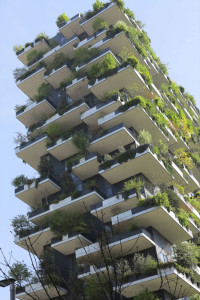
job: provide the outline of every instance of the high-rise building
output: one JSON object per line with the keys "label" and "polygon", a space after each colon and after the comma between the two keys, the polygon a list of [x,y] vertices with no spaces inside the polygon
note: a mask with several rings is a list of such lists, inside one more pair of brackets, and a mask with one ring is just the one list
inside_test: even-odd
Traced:
{"label": "high-rise building", "polygon": [[151,48],[150,39],[130,10],[126,9],[122,0],[112,1],[104,4],[98,0],[93,4],[93,9],[84,15],[78,14],[71,18],[62,13],[56,21],[60,32],[50,39],[42,33],[32,43],[28,43],[21,49],[16,49],[17,57],[26,68],[18,69],[15,75],[17,86],[30,99],[27,104],[18,107],[16,118],[28,128],[27,136],[18,135],[19,145],[16,149],[16,155],[40,173],[39,178],[28,178],[22,174],[13,181],[16,197],[30,206],[28,221],[20,216],[15,219],[15,243],[37,258],[36,278],[28,280],[26,287],[17,287],[16,296],[20,300],[39,299],[131,299],[135,297],[146,299],[179,299],[200,293],[200,270],[198,266],[198,236],[200,229],[200,206],[199,202],[200,174],[199,136],[200,130],[199,111],[192,96],[186,93],[183,87],[179,86],[167,76],[167,69]]}

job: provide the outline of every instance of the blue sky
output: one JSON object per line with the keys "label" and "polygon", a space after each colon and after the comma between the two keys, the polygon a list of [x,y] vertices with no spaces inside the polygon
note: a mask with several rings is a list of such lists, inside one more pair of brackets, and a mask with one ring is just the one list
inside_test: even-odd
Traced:
{"label": "blue sky", "polygon": [[[55,22],[58,15],[64,12],[71,17],[79,12],[84,12],[92,8],[93,0],[82,1],[78,0],[68,1],[70,0],[39,0],[32,1],[22,0],[15,1],[11,0],[0,0],[0,18],[1,38],[0,57],[1,69],[0,76],[1,106],[0,113],[1,153],[0,157],[1,163],[1,207],[0,230],[0,246],[8,258],[11,252],[15,259],[28,259],[26,252],[13,244],[13,236],[10,232],[10,221],[15,215],[27,213],[27,206],[14,197],[14,191],[10,183],[13,178],[19,174],[36,175],[36,172],[15,156],[13,138],[16,132],[25,132],[24,126],[20,122],[16,120],[14,109],[15,104],[21,104],[25,103],[27,97],[17,88],[13,79],[12,72],[16,67],[22,67],[22,64],[17,59],[15,54],[12,49],[15,44],[23,44],[33,41],[39,32],[44,32],[51,37],[58,31]],[[200,74],[199,70],[200,66],[200,0],[127,0],[125,5],[135,12],[136,20],[140,20],[146,25],[144,29],[147,31],[152,42],[152,47],[164,63],[168,64],[169,74],[171,78],[179,84],[185,87],[186,91],[190,93],[195,97],[198,107],[200,107]],[[9,300],[9,288],[0,289],[0,299]]]}

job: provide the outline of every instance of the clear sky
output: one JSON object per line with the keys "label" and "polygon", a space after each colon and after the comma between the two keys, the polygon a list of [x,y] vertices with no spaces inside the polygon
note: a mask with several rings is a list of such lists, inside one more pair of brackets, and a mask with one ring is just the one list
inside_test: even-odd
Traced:
{"label": "clear sky", "polygon": [[[32,42],[40,32],[44,32],[51,37],[56,34],[58,30],[55,23],[58,15],[64,12],[71,17],[80,12],[84,12],[92,8],[92,5],[95,0],[75,0],[71,1],[67,0],[36,0],[32,1],[22,0],[0,0],[0,25],[1,33],[0,64],[1,68],[0,77],[1,107],[0,112],[1,156],[0,154],[1,170],[1,194],[0,235],[0,246],[8,258],[11,252],[15,259],[28,259],[25,250],[13,245],[13,236],[10,232],[10,224],[13,217],[19,214],[26,214],[27,210],[27,206],[14,197],[14,191],[10,183],[13,178],[20,174],[31,175],[36,175],[36,172],[30,167],[22,163],[22,161],[15,156],[13,138],[16,132],[25,132],[24,126],[20,122],[16,120],[14,109],[15,104],[21,104],[25,103],[27,97],[17,88],[13,79],[12,72],[16,67],[23,67],[13,51],[13,45],[18,44],[24,45],[27,42]],[[172,79],[184,87],[191,94],[195,97],[198,107],[200,107],[200,0],[126,0],[126,6],[130,8],[135,14],[136,19],[141,21],[146,24],[145,29],[151,39],[153,48],[164,64],[168,64],[169,74]],[[9,300],[9,288],[0,288],[0,300]]]}

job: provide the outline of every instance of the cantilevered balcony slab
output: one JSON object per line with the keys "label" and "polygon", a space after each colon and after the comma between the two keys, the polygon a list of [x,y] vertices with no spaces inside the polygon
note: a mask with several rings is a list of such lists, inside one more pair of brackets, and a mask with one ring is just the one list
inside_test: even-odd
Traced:
{"label": "cantilevered balcony slab", "polygon": [[171,165],[173,169],[173,176],[175,180],[175,182],[183,186],[187,186],[188,184],[188,182],[182,171],[180,169],[173,161],[171,164]]}
{"label": "cantilevered balcony slab", "polygon": [[30,231],[30,234],[25,236],[26,237],[16,236],[15,237],[15,243],[19,246],[32,253],[33,254],[35,254],[40,257],[43,251],[43,247],[50,244],[51,243],[51,239],[56,235],[50,230],[49,226],[48,228],[38,230],[37,232],[31,233]]}
{"label": "cantilevered balcony slab", "polygon": [[58,240],[58,239],[53,240],[50,246],[59,252],[65,255],[69,255],[75,253],[75,250],[84,246],[86,246],[92,243],[91,241],[87,239],[84,235],[80,234],[74,234],[72,235],[68,235],[62,236],[62,238]]}
{"label": "cantilevered balcony slab", "polygon": [[49,45],[44,41],[46,40],[41,40],[38,42],[34,42],[31,47],[31,45],[25,48],[24,49],[22,52],[21,50],[17,56],[20,61],[27,67],[28,67],[27,56],[31,51],[36,50],[38,52],[46,52],[50,50],[51,49]]}
{"label": "cantilevered balcony slab", "polygon": [[163,289],[167,291],[171,294],[177,299],[183,298],[195,294],[199,294],[200,290],[196,284],[192,283],[191,279],[187,277],[183,274],[178,272],[175,268],[171,267],[173,268],[161,269],[160,273],[155,275],[136,280],[130,278],[128,282],[118,287],[113,288],[116,290],[120,289],[122,295],[128,298],[131,298],[138,295],[141,291],[147,290],[150,292],[159,291],[157,290]]}
{"label": "cantilevered balcony slab", "polygon": [[72,141],[72,136],[66,140],[61,139],[57,140],[54,146],[48,147],[47,148],[48,153],[49,153],[54,156],[54,157],[60,161],[61,161],[79,152],[80,150],[80,149],[76,147]]}
{"label": "cantilevered balcony slab", "polygon": [[137,70],[134,69],[129,65],[125,67],[120,67],[117,73],[113,75],[106,78],[102,78],[96,79],[94,85],[89,85],[88,87],[93,94],[99,99],[104,96],[105,92],[113,90],[120,90],[124,88],[128,87],[132,89],[133,96],[142,95],[143,97],[147,97],[151,92],[150,90]]}
{"label": "cantilevered balcony slab", "polygon": [[41,178],[40,177],[39,182],[34,181],[33,183],[29,185],[25,185],[15,189],[15,196],[27,204],[33,207],[41,206],[41,202],[42,198],[45,198],[52,194],[53,194],[61,190],[60,186],[53,179],[49,177],[50,178]]}
{"label": "cantilevered balcony slab", "polygon": [[78,105],[72,105],[64,114],[60,115],[58,113],[54,115],[50,118],[40,127],[35,130],[35,133],[39,130],[45,131],[51,123],[52,124],[57,124],[61,129],[64,128],[70,129],[82,123],[81,118],[81,114],[89,109],[88,105],[84,102],[83,102]]}
{"label": "cantilevered balcony slab", "polygon": [[117,163],[117,162],[113,164],[110,168],[104,170],[100,168],[99,174],[112,184],[119,182],[125,179],[140,173],[144,174],[148,179],[151,183],[158,185],[163,184],[170,185],[172,178],[162,162],[158,160],[156,155],[151,152],[149,148],[140,154],[138,152],[134,158],[128,161],[121,164]]}
{"label": "cantilevered balcony slab", "polygon": [[38,89],[42,83],[46,83],[46,81],[44,78],[44,74],[46,70],[43,66],[42,68],[37,69],[34,73],[32,73],[24,79],[20,80],[17,81],[17,87],[30,98],[33,98],[37,93]]}
{"label": "cantilevered balcony slab", "polygon": [[[124,194],[126,193],[121,193],[96,204],[91,206],[90,213],[97,217],[98,218],[103,222],[105,223],[110,222],[111,218],[112,217],[118,214],[133,208],[137,207],[138,203],[138,197],[135,189],[131,189],[133,190],[127,191],[127,195]],[[141,194],[140,198],[143,199],[146,197],[146,190],[144,187],[144,193]],[[152,196],[151,195],[148,191],[147,194],[148,196]]]}
{"label": "cantilevered balcony slab", "polygon": [[99,53],[87,63],[76,67],[76,71],[84,69],[87,73],[89,71],[93,64],[97,64],[95,63],[101,64],[103,59],[109,54],[110,55],[113,57],[116,63],[117,64],[119,65],[120,63],[117,58],[109,48],[108,48],[104,50]]}
{"label": "cantilevered balcony slab", "polygon": [[122,103],[120,97],[118,97],[118,98],[116,101],[111,99],[105,102],[106,103],[101,103],[82,114],[81,119],[83,122],[89,126],[94,128],[98,126],[98,119],[103,115],[105,115],[110,113],[115,110],[120,106],[122,105]]}
{"label": "cantilevered balcony slab", "polygon": [[48,300],[50,296],[52,299],[59,296],[63,296],[63,295],[67,294],[67,290],[66,290],[58,285],[55,286],[57,287],[50,285],[42,285],[41,281],[37,283],[29,285],[26,286],[22,292],[22,290],[18,290],[16,293],[16,297],[21,300],[31,300],[33,299]]}
{"label": "cantilevered balcony slab", "polygon": [[129,19],[118,7],[115,3],[111,3],[110,5],[101,9],[97,14],[92,17],[88,19],[85,19],[80,22],[80,24],[84,30],[88,35],[90,35],[94,32],[93,27],[92,25],[96,18],[102,18],[106,21],[107,21],[109,25],[114,25],[117,21],[121,20],[127,24],[129,27],[131,24],[131,23]]}
{"label": "cantilevered balcony slab", "polygon": [[142,64],[148,66],[145,62],[144,58],[141,56],[135,47],[128,38],[124,32],[121,32],[117,34],[112,38],[105,38],[101,40],[96,42],[92,47],[96,48],[101,51],[106,49],[107,48],[108,48],[116,55],[120,53],[125,49],[127,50],[127,53],[134,55],[140,62]]}
{"label": "cantilevered balcony slab", "polygon": [[49,117],[54,114],[56,110],[54,106],[50,103],[48,99],[45,99],[39,102],[34,102],[27,106],[23,112],[17,112],[16,115],[17,119],[24,124],[27,128],[37,120],[44,118],[44,116],[46,117],[50,116]]}
{"label": "cantilevered balcony slab", "polygon": [[95,151],[101,154],[101,155],[109,153],[115,150],[120,146],[124,146],[135,142],[137,141],[129,129],[122,123],[111,128],[101,137],[92,139],[90,145],[87,149],[91,152]]}
{"label": "cantilevered balcony slab", "polygon": [[70,19],[64,24],[59,28],[59,30],[63,36],[64,36],[68,39],[75,35],[79,35],[84,32],[84,31],[80,25],[81,17],[81,15],[80,14],[76,14],[75,16]]}
{"label": "cantilevered balcony slab", "polygon": [[192,169],[192,173],[195,178],[196,178],[199,183],[200,181],[200,167],[194,163],[194,167]]}
{"label": "cantilevered balcony slab", "polygon": [[189,171],[184,165],[183,170],[184,176],[185,176],[188,182],[188,184],[186,188],[186,192],[189,193],[187,192],[192,192],[197,190],[200,189],[200,184],[199,182],[195,177],[192,172],[193,171]]}
{"label": "cantilevered balcony slab", "polygon": [[66,92],[69,96],[70,97],[75,101],[76,101],[89,94],[90,92],[90,90],[88,88],[88,81],[87,77],[80,77],[82,78],[77,78],[72,81],[66,88]]}
{"label": "cantilevered balcony slab", "polygon": [[27,163],[36,170],[38,170],[38,167],[40,160],[41,157],[47,154],[47,150],[46,145],[48,140],[49,140],[47,136],[44,134],[42,134],[42,135],[36,138],[32,141],[30,141],[21,146],[16,148],[15,151],[16,155],[20,158],[25,162]]}
{"label": "cantilevered balcony slab", "polygon": [[170,84],[170,83],[166,75],[160,70],[157,74],[153,76],[153,81],[156,86],[160,89],[163,84],[167,85],[168,87]]}
{"label": "cantilevered balcony slab", "polygon": [[76,257],[80,262],[87,263],[91,264],[92,261],[96,262],[102,259],[102,251],[109,257],[110,253],[115,258],[129,255],[133,253],[147,249],[156,246],[152,239],[151,235],[143,228],[139,228],[139,229],[116,235],[110,238],[108,244],[105,248],[101,248],[99,242],[80,248],[75,251]]}
{"label": "cantilevered balcony slab", "polygon": [[65,65],[56,70],[52,70],[50,74],[46,76],[45,75],[45,79],[54,89],[58,89],[60,87],[60,83],[65,79],[69,77],[73,74],[71,70],[66,66],[68,65]]}
{"label": "cantilevered balcony slab", "polygon": [[99,157],[98,153],[94,152],[82,158],[77,162],[73,165],[72,169],[72,173],[77,176],[77,177],[83,181],[84,180],[94,176],[98,174],[99,170],[99,166],[101,162]]}
{"label": "cantilevered balcony slab", "polygon": [[108,129],[122,122],[129,128],[132,127],[138,132],[141,130],[149,128],[148,129],[149,132],[152,136],[152,141],[156,143],[157,141],[161,139],[164,143],[168,143],[169,140],[166,136],[157,125],[148,115],[145,110],[140,105],[136,105],[123,112],[121,112],[117,110],[105,116],[100,118],[98,121],[98,125],[102,127],[104,129]]}
{"label": "cantilevered balcony slab", "polygon": [[176,149],[182,148],[187,151],[189,150],[189,146],[187,144],[180,135],[179,137],[176,142],[176,143],[171,144],[170,146],[170,150],[173,152],[175,152]]}
{"label": "cantilevered balcony slab", "polygon": [[167,209],[161,206],[157,206],[149,208],[142,207],[136,208],[123,213],[112,217],[112,225],[116,227],[116,228],[120,228],[123,232],[129,229],[130,225],[133,223],[146,228],[150,226],[154,228],[172,244],[185,241],[191,239],[193,236],[191,230],[188,230],[180,224],[179,220],[173,212],[168,212]]}
{"label": "cantilevered balcony slab", "polygon": [[90,206],[104,200],[104,198],[98,190],[94,189],[93,191],[89,190],[83,192],[82,195],[74,199],[73,200],[71,196],[65,199],[58,202],[59,203],[50,204],[47,210],[41,212],[41,210],[36,211],[30,218],[30,221],[37,225],[43,224],[42,223],[46,217],[48,217],[53,213],[57,211],[66,212],[68,213],[80,211],[83,212],[87,212],[90,210]]}
{"label": "cantilevered balcony slab", "polygon": [[80,41],[78,37],[78,36],[75,35],[72,37],[63,44],[57,46],[45,54],[44,54],[42,58],[35,63],[30,66],[30,68],[31,68],[35,67],[38,63],[39,62],[44,62],[48,64],[51,63],[54,58],[55,55],[62,53],[67,57],[71,59],[73,57],[74,53],[74,44],[78,43]]}
{"label": "cantilevered balcony slab", "polygon": [[85,48],[85,47],[89,48],[88,47],[93,45],[105,38],[106,36],[107,29],[105,28],[103,28],[103,29],[89,36],[85,39],[79,42],[77,46],[74,49],[75,52],[78,48],[82,47]]}

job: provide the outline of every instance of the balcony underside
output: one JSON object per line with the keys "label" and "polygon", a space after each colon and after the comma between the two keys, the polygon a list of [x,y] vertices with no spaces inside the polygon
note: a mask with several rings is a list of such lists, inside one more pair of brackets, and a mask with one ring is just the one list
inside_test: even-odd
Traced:
{"label": "balcony underside", "polygon": [[72,138],[67,139],[69,140],[58,140],[54,146],[47,149],[48,153],[49,153],[54,156],[54,157],[60,161],[61,161],[75,154],[77,154],[80,150],[73,144],[72,139]]}
{"label": "balcony underside", "polygon": [[148,179],[148,180],[154,184],[158,185],[163,184],[170,185],[172,180],[171,176],[161,163],[160,163],[150,151],[147,151],[139,156],[130,160],[127,162],[120,164],[115,165],[111,167],[112,168],[106,170],[102,170],[98,173],[102,176],[108,181],[112,184],[116,183],[140,173],[144,174]]}
{"label": "balcony underside", "polygon": [[80,21],[81,19],[79,15],[78,17],[73,20],[69,20],[66,24],[62,26],[59,30],[63,36],[64,36],[68,39],[72,37],[74,35],[79,35],[84,32],[84,31],[80,25]]}
{"label": "balcony underside", "polygon": [[46,100],[44,100],[38,103],[34,103],[26,108],[24,111],[17,115],[17,119],[27,127],[27,128],[37,120],[50,116],[55,113],[55,108]]}
{"label": "balcony underside", "polygon": [[72,84],[67,87],[66,88],[66,92],[69,96],[71,98],[75,101],[77,101],[83,97],[89,94],[90,92],[88,88],[88,80],[86,77],[81,79],[76,80],[78,79],[73,80]]}
{"label": "balcony underside", "polygon": [[97,80],[95,84],[93,86],[89,86],[90,91],[98,98],[101,99],[107,91],[116,90],[120,90],[124,88],[132,89],[131,90],[131,92],[133,97],[139,95],[146,97],[150,95],[151,95],[151,93],[149,89],[144,82],[142,78],[138,72],[130,66],[127,67],[122,69],[118,72],[118,73],[111,76],[103,79],[99,81]]}
{"label": "balcony underside", "polygon": [[88,48],[88,47],[93,45],[102,40],[106,37],[106,32],[107,30],[105,29],[103,30],[102,31],[90,36],[82,41],[80,42],[79,43],[75,49],[73,50],[75,51],[81,47],[86,48],[84,47]]}
{"label": "balcony underside", "polygon": [[61,129],[70,129],[75,127],[82,123],[81,118],[81,114],[89,109],[89,107],[84,103],[82,103],[82,104],[69,110],[62,115],[57,114],[52,117],[46,121],[46,123],[42,126],[36,129],[36,131],[40,130],[45,131],[51,123],[52,124],[57,124],[60,128]]}
{"label": "balcony underside", "polygon": [[28,146],[24,148],[18,150],[17,148],[16,153],[16,155],[20,158],[25,162],[27,163],[36,170],[38,170],[38,167],[40,162],[40,158],[45,155],[47,154],[47,150],[46,145],[48,140],[49,140],[46,136],[41,139],[34,142]]}
{"label": "balcony underside", "polygon": [[67,292],[66,290],[56,285],[56,287],[50,285],[46,285],[45,288],[45,290],[41,283],[37,283],[39,284],[33,284],[25,287],[25,291],[27,292],[18,293],[17,292],[16,297],[21,300],[31,300],[36,299],[45,300],[49,299],[50,296],[52,300],[53,299],[56,297],[65,295]]}
{"label": "balcony underside", "polygon": [[88,149],[91,153],[93,152],[97,152],[101,154],[101,155],[109,153],[115,150],[120,146],[124,146],[129,144],[135,142],[135,140],[128,130],[126,128],[122,128],[95,140],[92,142],[91,143]]}
{"label": "balcony underside", "polygon": [[71,76],[72,75],[72,71],[65,65],[66,66],[63,66],[57,70],[54,71],[49,75],[45,77],[46,81],[55,89],[58,89],[60,87],[60,83],[65,79]]}
{"label": "balcony underside", "polygon": [[59,191],[60,191],[60,187],[50,179],[49,178],[39,182],[38,187],[35,183],[35,182],[29,186],[25,185],[23,190],[15,194],[16,196],[17,197],[24,202],[32,207],[37,207],[41,205],[41,202],[42,198],[45,198]]}
{"label": "balcony underside", "polygon": [[72,168],[72,173],[78,177],[79,179],[84,180],[94,176],[98,174],[99,172],[99,166],[100,164],[96,156],[95,158],[93,158],[77,165]]}
{"label": "balcony underside", "polygon": [[123,213],[112,218],[112,223],[115,227],[120,228],[123,232],[129,229],[129,228],[133,223],[146,228],[150,226],[154,228],[172,244],[188,240],[192,238],[192,232],[187,230],[180,224],[178,220],[172,212],[169,213],[165,208],[161,207],[155,207],[146,209],[137,213],[133,213],[130,211]]}
{"label": "balcony underside", "polygon": [[86,238],[83,235],[79,234],[77,235],[72,237],[64,236],[63,237],[62,241],[55,243],[51,244],[51,247],[63,254],[65,255],[69,255],[75,253],[76,248],[77,249],[88,245],[92,243]]}
{"label": "balcony underside", "polygon": [[17,240],[16,238],[15,242],[17,245],[32,253],[32,254],[36,254],[39,258],[40,257],[43,251],[43,247],[50,244],[51,243],[51,239],[56,235],[48,228],[43,230],[30,235],[24,238],[19,239]]}
{"label": "balcony underside", "polygon": [[113,101],[104,106],[100,107],[102,108],[97,108],[95,107],[89,110],[81,116],[81,119],[84,123],[93,128],[96,128],[98,125],[98,119],[103,115],[105,115],[111,113],[111,112],[116,110],[118,107],[122,105],[122,102],[119,100],[115,101]]}
{"label": "balcony underside", "polygon": [[103,117],[98,120],[98,124],[104,129],[108,129],[113,127],[122,122],[126,125],[127,129],[128,128],[132,127],[138,132],[144,129],[148,129],[148,131],[152,136],[152,141],[157,143],[160,139],[165,143],[168,143],[168,139],[158,127],[155,122],[151,119],[142,107],[138,105],[122,113],[115,114],[114,112],[107,116]]}
{"label": "balcony underside", "polygon": [[131,24],[127,17],[125,15],[118,7],[116,4],[112,4],[102,11],[84,22],[81,23],[81,25],[85,32],[89,35],[90,35],[94,32],[93,27],[92,25],[96,18],[102,18],[106,21],[107,21],[109,25],[114,25],[117,21],[121,20],[125,22],[129,27]]}
{"label": "balcony underside", "polygon": [[43,68],[29,76],[23,80],[19,83],[17,83],[18,88],[30,98],[33,98],[38,93],[38,89],[42,83],[46,83],[45,79],[44,78],[45,68]]}
{"label": "balcony underside", "polygon": [[91,278],[95,279],[96,276],[98,279],[101,278],[101,280],[106,280],[104,279],[110,280],[110,278],[112,278],[114,272],[114,268],[111,266],[104,267],[100,268],[98,268],[94,266],[90,266],[89,271],[82,274],[79,274],[78,277],[80,279],[84,279],[89,280]]}
{"label": "balcony underside", "polygon": [[123,212],[133,208],[137,207],[138,202],[138,198],[136,194],[133,193],[133,194],[128,197],[128,199],[125,199],[121,194],[108,199],[103,201],[102,204],[102,206],[95,209],[93,209],[89,212],[105,223],[110,222],[111,218],[116,215]]}
{"label": "balcony underside", "polygon": [[196,294],[200,292],[200,289],[188,279],[187,278],[186,276],[182,274],[177,272],[176,269],[172,268],[170,269],[162,270],[161,272],[161,276],[157,275],[152,276],[148,277],[125,284],[120,287],[121,288],[123,292],[122,293],[125,297],[130,298],[131,298],[137,295],[141,292],[145,290],[147,290],[150,292],[159,291],[157,290],[163,289],[167,291],[171,294],[175,296],[176,300],[182,298]]}
{"label": "balcony underside", "polygon": [[25,51],[21,54],[17,56],[20,61],[27,67],[28,67],[27,62],[28,64],[27,59],[27,57],[28,53],[29,53],[34,50],[34,51],[36,50],[38,52],[46,52],[50,50],[51,49],[47,43],[43,40],[39,42],[34,45],[34,47],[29,46],[28,48],[27,46],[27,51],[25,48]]}
{"label": "balcony underside", "polygon": [[168,87],[170,83],[165,75],[160,72],[158,73],[157,74],[153,76],[153,81],[157,88],[158,86],[159,90],[163,84],[167,85]]}

